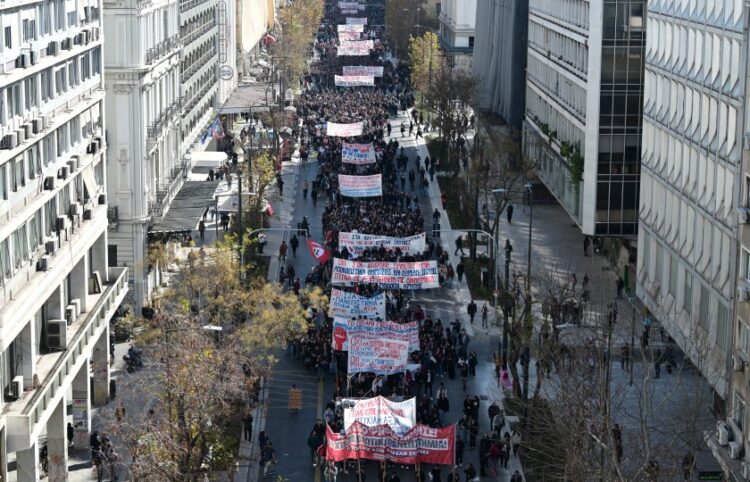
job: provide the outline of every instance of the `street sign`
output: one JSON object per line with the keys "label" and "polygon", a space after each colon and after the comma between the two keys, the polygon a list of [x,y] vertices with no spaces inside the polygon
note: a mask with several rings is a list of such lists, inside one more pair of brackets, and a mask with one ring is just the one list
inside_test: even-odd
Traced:
{"label": "street sign", "polygon": [[234,74],[233,69],[228,65],[222,65],[219,69],[219,75],[222,80],[228,80],[232,78]]}

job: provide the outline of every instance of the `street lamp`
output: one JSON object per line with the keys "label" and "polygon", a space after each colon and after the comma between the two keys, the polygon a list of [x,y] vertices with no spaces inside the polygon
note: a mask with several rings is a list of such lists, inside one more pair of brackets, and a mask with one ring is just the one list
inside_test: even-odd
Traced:
{"label": "street lamp", "polygon": [[[528,244],[527,255],[527,271],[526,278],[525,295],[527,324],[526,329],[530,331],[533,330],[531,314],[531,257],[532,235],[533,211],[533,188],[531,183],[526,183],[523,191],[513,191],[501,188],[491,190],[492,193],[505,193],[528,194],[529,208]],[[523,385],[522,395],[524,404],[524,423],[527,423],[528,411],[528,396],[530,353],[529,340],[525,340],[524,345]]]}

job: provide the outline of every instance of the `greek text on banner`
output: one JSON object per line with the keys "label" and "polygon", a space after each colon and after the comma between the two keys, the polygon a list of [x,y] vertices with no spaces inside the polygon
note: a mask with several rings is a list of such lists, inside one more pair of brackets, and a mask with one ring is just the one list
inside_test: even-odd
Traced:
{"label": "greek text on banner", "polygon": [[439,287],[439,275],[436,261],[406,262],[399,263],[395,262],[361,262],[335,258],[332,273],[332,285],[353,285],[359,283],[375,283],[382,288],[389,289],[423,289]]}
{"label": "greek text on banner", "polygon": [[343,71],[343,75],[370,75],[374,77],[383,77],[384,69],[382,66],[343,66],[342,73]]}
{"label": "greek text on banner", "polygon": [[339,24],[341,25],[337,25],[337,31],[340,32],[353,32],[362,33],[364,30],[365,26],[360,24],[358,24],[354,25],[354,24],[349,25]]}
{"label": "greek text on banner", "polygon": [[359,176],[343,175],[338,175],[339,189],[342,196],[353,197],[369,197],[382,196],[382,178],[381,174],[366,176]]}
{"label": "greek text on banner", "polygon": [[403,254],[417,255],[425,252],[426,242],[426,233],[421,233],[410,237],[402,238],[357,233],[339,232],[339,247],[345,246],[354,259],[360,257],[365,250],[376,248],[382,246],[387,250],[391,250],[400,249]]}
{"label": "greek text on banner", "polygon": [[367,18],[365,17],[357,17],[353,18],[351,17],[347,17],[346,20],[346,24],[353,25],[367,25]]}
{"label": "greek text on banner", "polygon": [[373,297],[369,298],[352,293],[332,288],[329,306],[329,316],[334,317],[355,318],[361,316],[372,318],[386,319],[386,306],[385,293],[381,293]]}
{"label": "greek text on banner", "polygon": [[379,375],[388,375],[403,372],[407,364],[409,343],[403,340],[378,338],[367,335],[358,334],[349,338],[348,363],[348,373],[373,373]]}
{"label": "greek text on banner", "polygon": [[334,317],[332,335],[332,346],[335,351],[349,351],[349,338],[353,336],[361,335],[387,339],[395,339],[405,341],[409,344],[408,352],[412,353],[420,349],[419,333],[417,322],[413,322],[399,323],[391,321],[386,321],[367,319],[350,319],[339,317]]}
{"label": "greek text on banner", "polygon": [[372,143],[364,144],[352,144],[344,142],[342,146],[342,162],[345,163],[360,165],[371,164],[376,162],[376,155]]}
{"label": "greek text on banner", "polygon": [[363,123],[361,122],[346,124],[327,122],[326,135],[334,137],[353,137],[362,135],[363,131]]}
{"label": "greek text on banner", "polygon": [[359,75],[355,76],[343,76],[335,75],[335,85],[339,87],[351,87],[370,86],[374,86],[374,76],[363,76]]}
{"label": "greek text on banner", "polygon": [[360,40],[358,41],[345,41],[340,43],[337,53],[338,56],[367,56],[372,49],[374,45],[372,40]]}
{"label": "greek text on banner", "polygon": [[[397,434],[403,434],[416,425],[416,397],[400,402],[393,402],[381,396],[372,398],[357,400],[352,408],[344,408],[344,429],[348,430],[351,425],[357,422],[369,427],[387,425]],[[342,403],[350,402],[350,400],[344,399]]]}
{"label": "greek text on banner", "polygon": [[327,425],[326,432],[326,442],[327,446],[326,455],[327,460],[339,462],[349,459],[358,459],[383,460],[392,462],[396,464],[428,464],[455,465],[455,451],[456,425],[440,428],[433,428],[419,424],[404,434],[398,435],[387,425],[368,427],[355,421],[344,434],[334,433]]}

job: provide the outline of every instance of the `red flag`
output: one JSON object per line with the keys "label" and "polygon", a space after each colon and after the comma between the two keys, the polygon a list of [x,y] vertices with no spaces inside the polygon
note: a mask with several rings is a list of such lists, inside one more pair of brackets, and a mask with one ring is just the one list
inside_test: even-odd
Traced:
{"label": "red flag", "polygon": [[307,238],[307,244],[311,255],[321,264],[326,262],[330,257],[330,252],[326,249],[320,244]]}

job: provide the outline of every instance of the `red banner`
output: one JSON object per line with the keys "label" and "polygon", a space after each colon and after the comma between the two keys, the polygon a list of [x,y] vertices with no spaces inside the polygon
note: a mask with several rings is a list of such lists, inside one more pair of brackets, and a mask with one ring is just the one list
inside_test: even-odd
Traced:
{"label": "red banner", "polygon": [[409,464],[424,463],[446,465],[455,465],[455,425],[442,428],[433,428],[423,425],[417,425],[402,435],[396,435],[388,425],[368,427],[358,422],[354,422],[347,431],[345,435],[334,433],[327,425],[326,442],[327,446],[326,459],[338,462],[350,459],[357,459],[384,460],[399,464]]}

